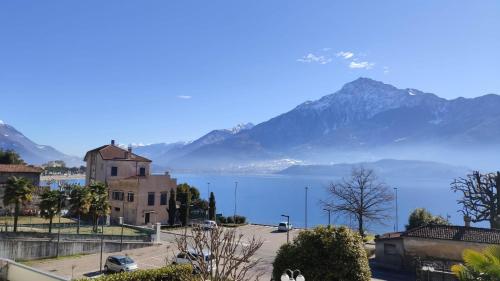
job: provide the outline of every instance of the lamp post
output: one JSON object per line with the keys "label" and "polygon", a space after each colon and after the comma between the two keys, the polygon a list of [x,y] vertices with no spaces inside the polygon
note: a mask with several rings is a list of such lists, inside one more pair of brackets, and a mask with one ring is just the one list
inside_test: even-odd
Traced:
{"label": "lamp post", "polygon": [[280,216],[288,218],[287,219],[287,245],[289,242],[289,238],[290,222],[290,217],[289,215],[285,215],[283,214]]}
{"label": "lamp post", "polygon": [[207,200],[210,196],[210,182],[207,182]]}
{"label": "lamp post", "polygon": [[[301,274],[300,270],[297,269],[292,271],[291,269],[286,269],[283,273],[280,278],[281,281],[305,281],[305,277]],[[298,273],[297,275],[295,274]]]}
{"label": "lamp post", "polygon": [[305,229],[307,230],[308,225],[307,224],[307,205],[308,201],[307,203],[308,199],[307,201],[308,193],[308,188],[306,185],[305,190]]}
{"label": "lamp post", "polygon": [[125,209],[125,198],[123,198],[122,205],[122,210],[121,227],[120,244],[120,252],[122,251],[123,247],[123,239],[124,223],[124,218],[125,212],[124,207]]}
{"label": "lamp post", "polygon": [[101,225],[101,235],[100,252],[100,272],[102,275],[102,260],[103,252],[104,236],[104,220]]}
{"label": "lamp post", "polygon": [[237,204],[237,193],[238,181],[235,181],[234,198],[234,213],[233,220],[236,224],[236,220]]}
{"label": "lamp post", "polygon": [[328,226],[332,225],[331,224],[331,210],[329,209],[325,209],[327,208],[323,209],[324,211],[328,212]]}
{"label": "lamp post", "polygon": [[395,224],[394,231],[397,232],[398,230],[398,223],[399,225],[398,218],[398,188],[396,187],[394,188],[395,194],[395,210],[396,208],[395,217]]}

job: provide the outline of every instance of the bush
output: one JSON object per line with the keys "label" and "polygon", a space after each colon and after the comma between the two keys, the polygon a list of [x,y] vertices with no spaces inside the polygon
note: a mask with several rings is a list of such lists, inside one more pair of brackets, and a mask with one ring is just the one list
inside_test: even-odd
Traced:
{"label": "bush", "polygon": [[[165,280],[174,281],[189,281],[194,280],[192,273],[192,269],[190,265],[171,265],[157,269],[139,270],[132,272],[126,272],[114,274],[107,275],[94,279],[98,281],[135,281],[139,280],[150,281],[161,281]],[[84,281],[88,280],[87,278],[83,278],[78,281]]]}
{"label": "bush", "polygon": [[281,246],[273,263],[273,275],[275,280],[280,280],[281,275],[286,268],[300,269],[306,280],[311,281],[336,280],[353,281],[370,281],[371,275],[367,255],[365,251],[362,239],[359,234],[344,227],[337,228],[329,227],[318,227],[312,230],[303,231],[294,239],[292,243]]}
{"label": "bush", "polygon": [[246,217],[237,215],[235,216],[227,216],[229,217],[219,216],[217,219],[218,222],[222,224],[245,224],[246,222]]}
{"label": "bush", "polygon": [[235,223],[238,224],[245,224],[246,222],[246,217],[242,216],[236,215],[234,219]]}
{"label": "bush", "polygon": [[429,224],[444,225],[449,225],[449,222],[447,220],[440,216],[436,216],[432,215],[429,211],[424,208],[417,208],[411,213],[409,217],[409,221],[408,225],[405,226],[407,230],[415,228],[421,226]]}

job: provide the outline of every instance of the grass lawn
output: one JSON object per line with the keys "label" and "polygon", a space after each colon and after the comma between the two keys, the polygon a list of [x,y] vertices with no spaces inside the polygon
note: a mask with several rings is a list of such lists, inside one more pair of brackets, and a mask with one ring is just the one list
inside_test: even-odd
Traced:
{"label": "grass lawn", "polygon": [[[19,216],[18,219],[18,224],[49,224],[49,221],[50,220],[35,216]],[[10,225],[12,225],[14,221],[14,218],[10,216],[4,216],[0,217],[0,225],[4,225],[6,222]],[[67,218],[61,217],[61,223],[76,223],[76,222],[72,220]],[[55,219],[54,217],[53,223],[57,223],[59,220],[57,216]]]}
{"label": "grass lawn", "polygon": [[[104,235],[121,235],[121,226],[104,226]],[[48,232],[48,227],[46,228],[19,227],[19,231],[36,232],[44,232],[44,233]],[[124,227],[123,230],[123,235],[142,235],[146,233],[144,233],[138,230],[130,228]],[[61,233],[72,234],[77,234],[77,226],[73,227],[67,227],[61,228]],[[96,234],[92,230],[92,226],[80,226],[80,234]],[[52,233],[57,233],[59,229],[55,226],[53,226]],[[101,229],[99,226],[99,231]],[[100,234],[100,232],[97,233]]]}

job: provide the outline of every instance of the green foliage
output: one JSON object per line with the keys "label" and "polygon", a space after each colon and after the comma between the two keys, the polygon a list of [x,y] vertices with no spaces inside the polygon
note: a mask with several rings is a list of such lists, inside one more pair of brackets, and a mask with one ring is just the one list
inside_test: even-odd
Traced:
{"label": "green foliage", "polygon": [[172,189],[170,192],[170,195],[168,207],[168,221],[170,226],[173,226],[175,223],[176,213],[177,209],[176,202],[176,194],[175,190]]}
{"label": "green foliage", "polygon": [[209,219],[211,220],[215,220],[216,210],[216,204],[215,197],[213,192],[210,193],[209,204],[209,210],[208,215],[209,213]]}
{"label": "green foliage", "polygon": [[189,216],[191,201],[191,190],[189,185],[184,183],[177,186],[177,198],[179,202],[180,200],[180,205],[179,214],[182,226],[183,225],[187,225],[189,221]]}
{"label": "green foliage", "polygon": [[177,193],[184,193],[189,192],[190,194],[190,200],[193,201],[200,199],[200,193],[198,189],[197,188],[186,183],[182,183],[177,186]]}
{"label": "green foliage", "polygon": [[63,196],[61,192],[57,190],[46,190],[41,196],[41,200],[39,206],[41,212],[41,216],[49,220],[49,233],[53,232],[52,231],[52,225],[53,219],[60,211],[63,198],[61,197]]}
{"label": "green foliage", "polygon": [[449,225],[449,222],[447,220],[440,216],[436,216],[432,215],[429,211],[424,208],[417,208],[410,214],[409,219],[408,225],[405,226],[407,230],[428,224],[447,225]]}
{"label": "green foliage", "polygon": [[25,163],[18,153],[13,150],[6,150],[0,149],[0,164],[25,164]]}
{"label": "green foliage", "polygon": [[[194,281],[195,279],[192,273],[192,267],[189,265],[170,265],[161,268],[155,269],[139,270],[132,272],[125,272],[107,275],[95,279],[93,280],[100,281],[162,281],[166,280],[173,281]],[[87,278],[83,278],[76,281],[84,281],[88,280]]]}
{"label": "green foliage", "polygon": [[4,191],[3,203],[6,206],[10,204],[14,204],[15,209],[14,214],[14,232],[17,232],[17,224],[21,205],[31,201],[36,188],[32,184],[28,179],[21,177],[17,177],[13,176],[8,178],[6,187]]}
{"label": "green foliage", "polygon": [[370,280],[371,276],[368,260],[364,247],[362,239],[360,235],[345,227],[336,228],[330,227],[316,227],[315,229],[300,232],[298,236],[294,239],[292,243],[281,246],[273,263],[273,275],[275,280],[280,280],[280,277],[286,268],[299,268],[308,281],[338,280],[351,281],[366,281]]}
{"label": "green foliage", "polygon": [[70,188],[70,201],[69,199],[70,207],[69,211],[72,215],[77,215],[78,219],[77,234],[81,233],[80,232],[80,222],[81,216],[89,213],[92,199],[90,189],[79,185],[72,185]]}
{"label": "green foliage", "polygon": [[491,246],[480,252],[467,249],[463,252],[464,265],[455,265],[451,268],[453,272],[460,281],[471,281],[475,280],[488,281],[496,281],[500,280],[500,246]]}
{"label": "green foliage", "polygon": [[89,214],[92,216],[94,228],[94,232],[97,232],[97,224],[99,216],[104,216],[108,214],[110,209],[108,194],[108,187],[104,184],[99,182],[95,182],[90,184],[87,188],[89,189],[90,195],[90,201]]}
{"label": "green foliage", "polygon": [[217,217],[217,221],[222,224],[245,224],[246,222],[246,217],[238,215],[234,216],[226,216],[228,217],[221,216]]}

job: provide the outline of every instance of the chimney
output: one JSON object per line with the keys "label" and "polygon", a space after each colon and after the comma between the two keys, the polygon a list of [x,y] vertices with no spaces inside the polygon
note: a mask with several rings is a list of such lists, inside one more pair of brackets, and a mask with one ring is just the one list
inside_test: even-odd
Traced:
{"label": "chimney", "polygon": [[132,147],[130,144],[128,147],[127,158],[131,158],[132,152]]}
{"label": "chimney", "polygon": [[111,145],[114,146],[115,144],[115,140],[111,140]]}
{"label": "chimney", "polygon": [[464,221],[465,227],[470,227],[471,223],[471,218],[469,216],[465,215],[464,217]]}

